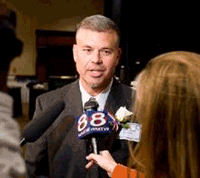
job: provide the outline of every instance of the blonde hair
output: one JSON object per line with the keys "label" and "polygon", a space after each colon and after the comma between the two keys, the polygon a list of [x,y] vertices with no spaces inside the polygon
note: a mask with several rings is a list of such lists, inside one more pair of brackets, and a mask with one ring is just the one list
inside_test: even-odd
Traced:
{"label": "blonde hair", "polygon": [[153,178],[159,174],[164,175],[167,177],[195,178],[199,177],[199,172],[200,158],[198,148],[199,150],[200,134],[200,55],[195,53],[181,51],[177,52],[172,52],[157,56],[149,62],[142,73],[139,83],[139,90],[137,94],[141,100],[137,100],[137,119],[142,123],[142,134],[140,142],[135,150],[130,152],[131,157],[130,160],[131,163],[136,162],[137,167],[144,169],[148,178]]}

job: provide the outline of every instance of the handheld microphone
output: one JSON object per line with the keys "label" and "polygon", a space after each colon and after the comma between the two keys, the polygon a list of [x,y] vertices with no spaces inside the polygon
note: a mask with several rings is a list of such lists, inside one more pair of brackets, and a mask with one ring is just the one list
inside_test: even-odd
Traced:
{"label": "handheld microphone", "polygon": [[33,142],[37,140],[50,126],[56,119],[60,113],[64,110],[65,106],[65,105],[64,101],[57,101],[50,107],[49,107],[38,115],[38,116],[28,124],[25,127],[22,132],[22,140],[20,141],[20,145],[22,146],[28,142]]}
{"label": "handheld microphone", "polygon": [[78,137],[81,139],[91,139],[91,140],[93,147],[94,153],[96,154],[98,153],[97,148],[96,138],[101,136],[109,134],[113,131],[117,131],[118,129],[118,124],[114,117],[109,113],[106,111],[97,111],[98,105],[99,104],[95,101],[93,101],[89,100],[89,101],[85,103],[84,109],[85,111],[80,117],[76,117],[77,127],[78,133]]}

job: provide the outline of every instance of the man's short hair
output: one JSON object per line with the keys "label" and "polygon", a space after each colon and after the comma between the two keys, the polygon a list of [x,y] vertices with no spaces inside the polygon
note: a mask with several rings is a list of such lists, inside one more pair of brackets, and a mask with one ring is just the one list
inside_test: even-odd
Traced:
{"label": "man's short hair", "polygon": [[77,31],[76,35],[78,33],[79,29],[88,29],[93,31],[102,32],[111,31],[109,30],[116,32],[117,36],[117,42],[119,45],[120,41],[120,32],[119,28],[115,22],[108,18],[102,15],[93,15],[88,17],[87,17],[82,20],[77,26]]}

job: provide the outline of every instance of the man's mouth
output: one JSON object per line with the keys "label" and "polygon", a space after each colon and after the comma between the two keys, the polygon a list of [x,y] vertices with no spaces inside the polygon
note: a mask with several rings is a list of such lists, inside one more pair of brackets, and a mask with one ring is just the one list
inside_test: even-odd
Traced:
{"label": "man's mouth", "polygon": [[91,75],[94,77],[99,77],[103,74],[104,70],[89,70]]}

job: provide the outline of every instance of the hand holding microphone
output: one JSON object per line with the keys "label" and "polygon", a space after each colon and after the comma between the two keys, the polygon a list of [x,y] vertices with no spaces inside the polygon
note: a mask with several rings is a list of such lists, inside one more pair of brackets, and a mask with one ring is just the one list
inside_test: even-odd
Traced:
{"label": "hand holding microphone", "polygon": [[100,151],[100,154],[98,155],[92,153],[85,158],[90,161],[85,167],[87,169],[89,169],[92,165],[93,167],[94,162],[99,165],[102,169],[106,170],[107,174],[111,177],[114,170],[117,165],[117,164],[111,155],[108,150],[103,150],[105,151]]}

